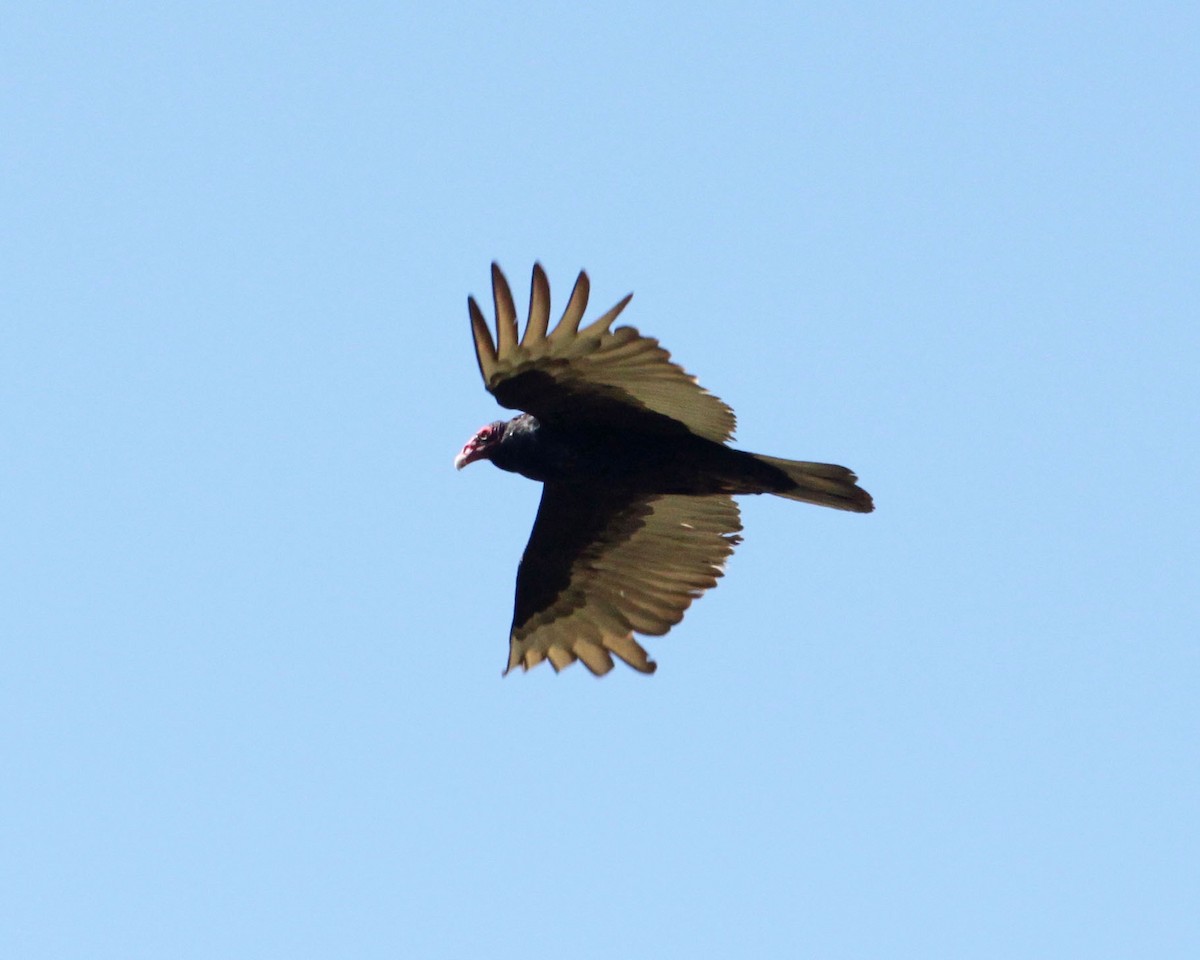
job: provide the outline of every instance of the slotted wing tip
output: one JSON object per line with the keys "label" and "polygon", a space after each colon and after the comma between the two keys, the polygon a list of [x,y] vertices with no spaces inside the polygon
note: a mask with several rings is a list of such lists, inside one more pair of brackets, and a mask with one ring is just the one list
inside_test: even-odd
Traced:
{"label": "slotted wing tip", "polygon": [[555,672],[559,672],[574,663],[576,659],[575,653],[561,646],[553,645],[546,652],[546,657],[550,662]]}
{"label": "slotted wing tip", "polygon": [[505,357],[517,345],[517,317],[515,305],[510,287],[505,276],[497,263],[494,260],[491,266],[492,276],[493,298],[496,317],[497,334],[496,349],[499,357]]}
{"label": "slotted wing tip", "polygon": [[585,336],[590,334],[608,332],[611,325],[626,307],[632,299],[634,293],[630,292],[607,312],[588,325],[584,330],[580,331],[581,335]]}
{"label": "slotted wing tip", "polygon": [[486,320],[480,307],[473,297],[468,297],[468,306],[475,349],[480,372],[486,387],[490,378],[497,369],[498,358],[495,344],[493,340]]}
{"label": "slotted wing tip", "polygon": [[628,640],[637,651],[631,655],[629,650],[618,649],[612,644],[608,648],[619,657],[623,662],[636,671],[644,675],[653,675],[657,669],[656,661],[651,660],[643,648],[629,637]]}
{"label": "slotted wing tip", "polygon": [[544,662],[549,662],[556,673],[576,662],[582,662],[592,675],[601,677],[613,670],[617,658],[634,670],[644,675],[653,675],[658,666],[634,637],[632,631],[622,634],[597,631],[594,624],[583,622],[552,639],[531,644],[510,636],[509,656],[502,677],[519,667],[524,674]]}
{"label": "slotted wing tip", "polygon": [[550,290],[547,276],[540,263],[535,262],[532,273],[529,314],[526,328],[521,340],[522,346],[535,344],[545,339],[549,323],[550,309]]}
{"label": "slotted wing tip", "polygon": [[582,662],[592,674],[599,677],[604,675],[613,669],[614,663],[611,655],[602,644],[584,639],[578,639],[572,646],[572,654]]}
{"label": "slotted wing tip", "polygon": [[586,272],[581,270],[577,278],[568,302],[561,319],[554,330],[550,335],[550,340],[559,340],[572,337],[577,333],[579,325],[585,313],[590,293],[590,281]]}
{"label": "slotted wing tip", "polygon": [[647,676],[655,674],[658,664],[649,658],[645,651],[634,641],[637,655],[610,645],[602,647],[593,644],[587,647],[578,646],[572,652],[557,646],[550,649],[546,656],[529,649],[522,655],[513,650],[501,675],[505,678],[518,666],[524,674],[548,659],[557,674],[577,660],[585,664],[591,674],[599,678],[608,674],[615,666],[612,656],[614,654],[635,671]]}

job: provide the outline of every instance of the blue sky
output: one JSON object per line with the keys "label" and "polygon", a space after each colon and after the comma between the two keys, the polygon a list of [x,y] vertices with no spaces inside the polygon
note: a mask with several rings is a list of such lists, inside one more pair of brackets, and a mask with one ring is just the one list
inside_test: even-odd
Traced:
{"label": "blue sky", "polygon": [[[0,856],[0,948],[19,958],[440,957],[1192,957],[1200,954],[1197,509],[1200,16],[1182,4],[533,5],[16,3],[0,32],[0,518]],[[531,263],[542,260],[560,305],[580,267],[591,272],[594,312],[635,290],[626,321],[655,336],[738,413],[743,448],[853,466],[879,506],[868,518],[762,498],[742,502],[746,536],[723,580],[668,637],[648,640],[658,674],[535,671],[502,679],[515,569],[537,506],[537,485],[481,464],[455,475],[452,455],[498,409],[480,385],[468,335],[466,294],[487,295],[489,261],[503,264],[523,301]]]}

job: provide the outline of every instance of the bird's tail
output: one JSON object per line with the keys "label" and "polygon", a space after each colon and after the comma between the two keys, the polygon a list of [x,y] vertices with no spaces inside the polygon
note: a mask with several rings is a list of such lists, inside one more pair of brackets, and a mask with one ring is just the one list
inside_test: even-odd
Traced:
{"label": "bird's tail", "polygon": [[782,472],[791,483],[792,487],[772,490],[776,495],[790,499],[855,512],[868,513],[875,508],[870,494],[856,484],[857,476],[846,467],[832,464],[788,460],[756,454],[754,458]]}

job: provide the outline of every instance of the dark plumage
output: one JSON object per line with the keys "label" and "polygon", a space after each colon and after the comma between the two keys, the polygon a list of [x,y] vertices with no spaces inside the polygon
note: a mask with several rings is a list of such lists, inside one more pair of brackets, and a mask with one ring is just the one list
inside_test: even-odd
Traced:
{"label": "dark plumage", "polygon": [[874,504],[848,468],[829,464],[782,460],[726,447],[736,422],[731,410],[681,369],[657,343],[629,327],[610,328],[632,295],[580,330],[589,290],[587,275],[581,272],[559,325],[549,332],[549,286],[541,266],[534,265],[529,320],[518,343],[516,309],[505,277],[494,263],[492,273],[497,333],[495,342],[474,298],[468,300],[476,352],[486,387],[504,407],[526,411],[512,420],[492,422],[477,432],[454,460],[458,469],[480,458],[544,484],[541,505],[519,569],[507,671],[520,664],[525,670],[548,658],[557,670],[578,659],[597,675],[611,670],[613,653],[640,672],[652,673],[656,667],[632,634],[662,635],[681,619],[690,602],[716,583],[742,529],[733,495],[765,493],[849,511],[870,512]]}

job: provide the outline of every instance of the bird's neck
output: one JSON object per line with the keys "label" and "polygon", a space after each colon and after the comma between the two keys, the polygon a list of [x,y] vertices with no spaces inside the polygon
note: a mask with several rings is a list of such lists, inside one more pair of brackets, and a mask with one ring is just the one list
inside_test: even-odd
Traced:
{"label": "bird's neck", "polygon": [[530,479],[543,482],[556,477],[561,473],[569,452],[566,445],[550,430],[544,427],[536,418],[529,414],[524,414],[509,421],[502,439],[491,458],[494,465],[507,471],[518,473]]}

